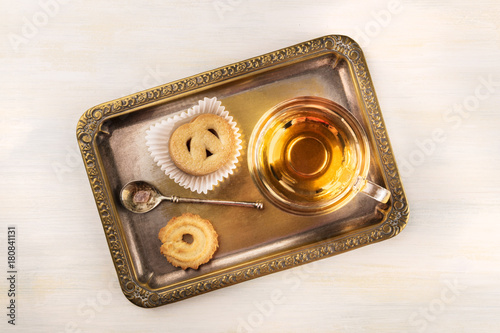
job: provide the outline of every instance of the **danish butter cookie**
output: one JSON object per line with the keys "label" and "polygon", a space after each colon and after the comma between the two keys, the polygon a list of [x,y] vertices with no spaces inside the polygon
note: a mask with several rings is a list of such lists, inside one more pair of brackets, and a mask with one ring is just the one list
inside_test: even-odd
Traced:
{"label": "danish butter cookie", "polygon": [[186,213],[180,216],[172,218],[165,227],[161,228],[158,236],[162,244],[160,251],[172,265],[185,269],[190,268],[197,269],[201,265],[208,262],[212,257],[218,247],[218,236],[212,225],[209,221],[191,213]]}
{"label": "danish butter cookie", "polygon": [[187,173],[196,176],[201,176],[209,174],[216,171],[226,164],[232,157],[236,148],[236,141],[234,132],[229,123],[223,118],[214,114],[202,114],[193,119],[190,123],[182,125],[173,132],[170,138],[169,145],[169,149],[170,155],[174,163],[178,168]]}

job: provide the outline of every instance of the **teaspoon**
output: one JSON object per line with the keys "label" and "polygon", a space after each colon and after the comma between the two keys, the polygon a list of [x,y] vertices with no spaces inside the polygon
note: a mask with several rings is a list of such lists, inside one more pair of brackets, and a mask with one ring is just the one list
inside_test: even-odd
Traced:
{"label": "teaspoon", "polygon": [[125,208],[135,213],[145,213],[150,211],[159,205],[163,201],[169,201],[173,203],[198,203],[213,204],[231,206],[247,207],[259,209],[263,209],[263,203],[259,202],[246,202],[230,201],[190,198],[183,198],[175,196],[165,196],[156,188],[152,185],[144,181],[133,181],[126,184],[122,189],[120,193],[120,200]]}

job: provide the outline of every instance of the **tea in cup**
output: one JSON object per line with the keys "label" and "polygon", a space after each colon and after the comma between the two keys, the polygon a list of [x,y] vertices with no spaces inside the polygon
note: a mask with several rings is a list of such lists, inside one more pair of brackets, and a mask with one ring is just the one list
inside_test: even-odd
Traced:
{"label": "tea in cup", "polygon": [[360,191],[385,204],[390,198],[390,191],[366,179],[370,163],[370,151],[367,137],[361,125],[351,113],[333,101],[319,97],[305,96],[285,101],[275,106],[263,115],[257,124],[250,139],[248,159],[250,172],[259,189],[273,204],[286,211],[303,215],[324,214],[338,209],[347,203]]}

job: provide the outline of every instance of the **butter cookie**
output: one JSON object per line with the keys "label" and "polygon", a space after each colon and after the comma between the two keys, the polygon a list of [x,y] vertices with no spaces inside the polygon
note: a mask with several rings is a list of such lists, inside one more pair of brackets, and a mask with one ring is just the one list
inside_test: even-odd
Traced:
{"label": "butter cookie", "polygon": [[183,171],[189,174],[197,176],[203,176],[216,171],[228,162],[233,157],[236,147],[236,141],[234,132],[229,123],[223,118],[214,114],[202,114],[193,119],[192,121],[177,128],[172,134],[169,141],[169,151],[171,158],[176,166]]}

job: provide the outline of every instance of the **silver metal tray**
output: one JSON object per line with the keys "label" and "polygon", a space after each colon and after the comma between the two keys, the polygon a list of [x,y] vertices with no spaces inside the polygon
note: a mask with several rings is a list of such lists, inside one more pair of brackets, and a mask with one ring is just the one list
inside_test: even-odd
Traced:
{"label": "silver metal tray", "polygon": [[[367,65],[360,47],[346,36],[329,35],[196,75],[95,106],[84,113],[77,124],[77,138],[111,254],[123,293],[134,304],[144,307],[154,307],[177,301],[268,274],[354,249],[395,236],[406,226],[409,209]],[[362,125],[370,140],[371,158],[369,180],[390,190],[392,199],[386,204],[381,204],[365,196],[358,195],[344,207],[331,213],[318,216],[298,216],[281,210],[265,200],[252,180],[247,165],[247,155],[243,154],[236,172],[206,195],[196,194],[181,187],[167,177],[150,156],[145,143],[145,131],[153,124],[176,112],[188,109],[203,98],[216,96],[236,120],[241,128],[245,151],[254,126],[265,112],[281,101],[303,95],[324,97],[334,101],[350,111]],[[210,220],[218,232],[220,246],[211,261],[197,269],[181,270],[170,265],[159,251],[158,231],[171,218],[185,212],[192,212]],[[122,208],[118,197],[121,187],[130,180],[146,180],[171,195],[246,201],[264,200],[265,209],[261,211],[246,208],[164,203],[148,214],[134,214]]]}

